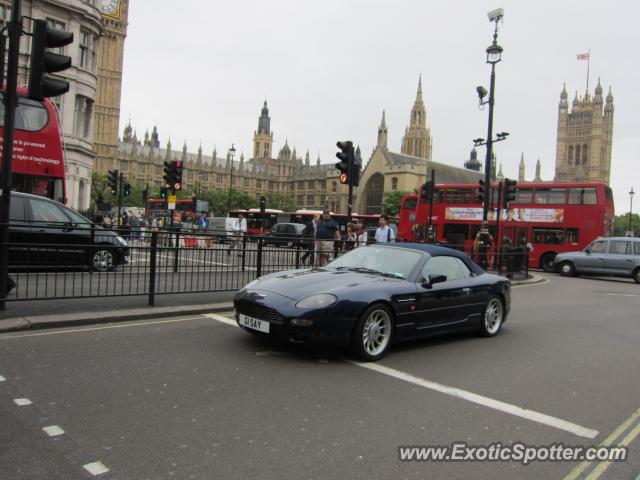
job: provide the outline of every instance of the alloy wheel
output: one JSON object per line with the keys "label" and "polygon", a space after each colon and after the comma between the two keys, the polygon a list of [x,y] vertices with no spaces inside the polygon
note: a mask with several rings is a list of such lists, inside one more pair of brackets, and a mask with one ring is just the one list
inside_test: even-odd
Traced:
{"label": "alloy wheel", "polygon": [[107,271],[112,268],[113,264],[113,254],[108,250],[101,249],[95,252],[93,256],[93,265],[96,270],[101,272]]}
{"label": "alloy wheel", "polygon": [[494,335],[497,333],[501,326],[503,318],[503,306],[501,301],[497,298],[492,298],[488,303],[485,309],[484,320],[484,327],[486,332],[490,335]]}
{"label": "alloy wheel", "polygon": [[383,352],[387,347],[391,336],[391,320],[388,313],[383,310],[375,310],[370,313],[365,322],[362,333],[362,341],[364,349],[369,356],[376,356]]}

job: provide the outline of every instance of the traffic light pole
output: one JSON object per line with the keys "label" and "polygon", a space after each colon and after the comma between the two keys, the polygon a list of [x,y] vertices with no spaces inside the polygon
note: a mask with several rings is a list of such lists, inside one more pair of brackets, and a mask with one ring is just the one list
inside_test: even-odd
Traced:
{"label": "traffic light pole", "polygon": [[498,274],[499,272],[499,264],[500,266],[499,257],[499,249],[502,243],[502,237],[500,233],[500,219],[503,195],[507,193],[503,191],[503,184],[501,181],[498,185],[498,202],[496,212],[496,236],[494,250],[495,265],[498,266]]}
{"label": "traffic light pole", "polygon": [[[21,16],[21,0],[13,0],[11,19],[8,26],[9,36],[8,68],[7,73],[7,86],[4,96],[5,111],[2,162],[2,181],[1,185],[2,193],[0,200],[0,310],[4,310],[6,305],[6,299],[9,282],[8,271],[10,204],[10,194],[12,182],[12,165],[15,119],[15,112],[17,97],[17,79],[19,52],[20,37],[22,33]],[[0,54],[4,56],[4,49]]]}
{"label": "traffic light pole", "polygon": [[432,231],[433,225],[432,221],[434,193],[435,189],[435,169],[431,169],[431,185],[429,203],[429,213],[427,235],[427,243],[432,243],[436,235],[432,235]]}
{"label": "traffic light pole", "polygon": [[353,192],[353,172],[355,167],[354,164],[353,146],[350,150],[349,160],[348,167],[348,201],[347,222],[352,222],[352,214]]}
{"label": "traffic light pole", "polygon": [[124,180],[123,177],[123,173],[120,173],[118,179],[117,196],[118,194],[117,202],[118,200],[118,223],[120,223],[123,198],[123,184]]}

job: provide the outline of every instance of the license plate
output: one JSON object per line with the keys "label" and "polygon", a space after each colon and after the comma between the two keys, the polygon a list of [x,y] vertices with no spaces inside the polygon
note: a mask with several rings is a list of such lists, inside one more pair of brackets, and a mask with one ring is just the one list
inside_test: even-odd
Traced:
{"label": "license plate", "polygon": [[269,332],[270,325],[268,321],[256,319],[239,313],[239,323],[243,326],[248,328],[266,333],[270,333]]}

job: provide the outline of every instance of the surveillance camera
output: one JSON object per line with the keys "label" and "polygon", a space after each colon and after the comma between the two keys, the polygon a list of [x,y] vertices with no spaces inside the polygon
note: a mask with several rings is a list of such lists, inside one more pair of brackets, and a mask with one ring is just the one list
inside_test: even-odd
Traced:
{"label": "surveillance camera", "polygon": [[478,86],[477,88],[476,86],[476,90],[480,99],[482,100],[487,94],[488,93],[486,89],[482,86]]}
{"label": "surveillance camera", "polygon": [[498,21],[502,19],[504,15],[504,9],[502,8],[498,8],[491,11],[487,14],[489,21],[493,22],[494,21]]}

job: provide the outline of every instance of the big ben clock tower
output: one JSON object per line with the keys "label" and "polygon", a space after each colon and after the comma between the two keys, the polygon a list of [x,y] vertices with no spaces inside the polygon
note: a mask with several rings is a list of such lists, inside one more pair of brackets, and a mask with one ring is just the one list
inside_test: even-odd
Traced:
{"label": "big ben clock tower", "polygon": [[94,120],[94,148],[96,155],[96,163],[94,170],[100,173],[105,173],[116,166],[121,93],[124,45],[127,29],[128,8],[129,0],[101,0],[98,4],[101,10],[105,31],[99,42],[97,77],[97,87]]}

